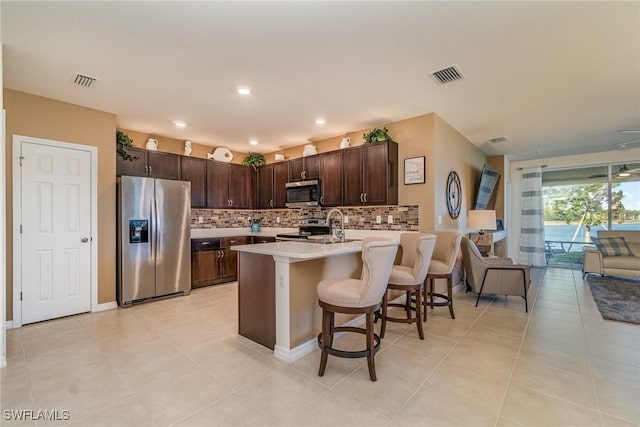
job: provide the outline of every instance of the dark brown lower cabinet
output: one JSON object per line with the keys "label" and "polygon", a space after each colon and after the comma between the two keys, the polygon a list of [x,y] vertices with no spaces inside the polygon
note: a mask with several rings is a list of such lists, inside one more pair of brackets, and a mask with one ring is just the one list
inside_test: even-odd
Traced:
{"label": "dark brown lower cabinet", "polygon": [[275,263],[272,256],[241,252],[239,256],[239,267],[241,271],[238,284],[239,318],[239,334],[265,346],[270,349],[274,349],[276,337],[275,292]]}
{"label": "dark brown lower cabinet", "polygon": [[251,243],[252,236],[241,236],[239,237],[230,237],[207,239],[192,239],[192,262],[191,266],[192,276],[192,288],[205,286],[233,281],[237,280],[237,252],[231,249],[231,246]]}

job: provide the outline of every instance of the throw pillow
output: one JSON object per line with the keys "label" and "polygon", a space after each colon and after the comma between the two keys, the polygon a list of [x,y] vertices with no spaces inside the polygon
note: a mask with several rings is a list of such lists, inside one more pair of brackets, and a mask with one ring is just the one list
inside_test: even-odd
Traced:
{"label": "throw pillow", "polygon": [[594,238],[592,239],[596,246],[603,256],[632,256],[633,254],[625,241],[624,237],[613,237],[611,238]]}

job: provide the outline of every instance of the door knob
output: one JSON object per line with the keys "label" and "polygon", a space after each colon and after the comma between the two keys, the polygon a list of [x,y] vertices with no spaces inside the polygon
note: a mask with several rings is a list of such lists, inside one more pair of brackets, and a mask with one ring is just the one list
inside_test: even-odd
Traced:
{"label": "door knob", "polygon": [[81,239],[81,242],[84,243],[88,242],[89,239],[85,237]]}

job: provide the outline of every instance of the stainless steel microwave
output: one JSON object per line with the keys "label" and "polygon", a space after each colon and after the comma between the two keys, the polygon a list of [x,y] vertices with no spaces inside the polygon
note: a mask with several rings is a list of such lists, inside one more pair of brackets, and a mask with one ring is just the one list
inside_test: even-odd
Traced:
{"label": "stainless steel microwave", "polygon": [[295,208],[315,206],[319,206],[321,194],[320,187],[320,180],[309,180],[305,181],[291,182],[286,184],[286,206],[290,208]]}

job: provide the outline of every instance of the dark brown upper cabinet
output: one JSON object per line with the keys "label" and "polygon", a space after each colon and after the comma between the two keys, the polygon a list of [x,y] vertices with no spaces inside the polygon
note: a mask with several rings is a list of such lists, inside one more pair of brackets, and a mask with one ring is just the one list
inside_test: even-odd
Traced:
{"label": "dark brown upper cabinet", "polygon": [[257,209],[282,208],[286,208],[286,193],[285,186],[288,181],[289,171],[289,162],[277,162],[257,168]]}
{"label": "dark brown upper cabinet", "polygon": [[320,160],[320,155],[313,155],[295,159],[289,160],[289,182],[310,180],[319,178]]}
{"label": "dark brown upper cabinet", "polygon": [[340,206],[343,204],[342,197],[342,151],[333,151],[320,155],[320,170],[321,192],[321,206]]}
{"label": "dark brown upper cabinet", "polygon": [[254,204],[252,195],[253,193],[253,170],[251,167],[223,162],[207,160],[206,173],[207,190],[206,205],[209,208],[252,208]]}
{"label": "dark brown upper cabinet", "polygon": [[273,173],[273,164],[268,164],[257,168],[257,183],[256,187],[257,191],[257,209],[266,209],[273,208],[274,204],[273,197],[273,188],[274,184]]}
{"label": "dark brown upper cabinet", "polygon": [[273,201],[274,199],[273,208],[286,208],[286,185],[288,181],[289,171],[289,162],[279,162],[274,164],[273,165]]}
{"label": "dark brown upper cabinet", "polygon": [[390,141],[384,141],[343,149],[343,189],[344,205],[385,205],[398,203],[398,148],[397,143]]}
{"label": "dark brown upper cabinet", "polygon": [[181,180],[191,182],[191,207],[196,208],[206,208],[206,170],[207,160],[200,158],[181,156]]}
{"label": "dark brown upper cabinet", "polygon": [[117,154],[116,173],[117,176],[125,175],[134,176],[140,176],[165,179],[179,179],[180,175],[180,156],[175,154],[148,150],[142,148],[130,147],[124,149],[131,155],[138,158],[134,161],[124,160]]}

